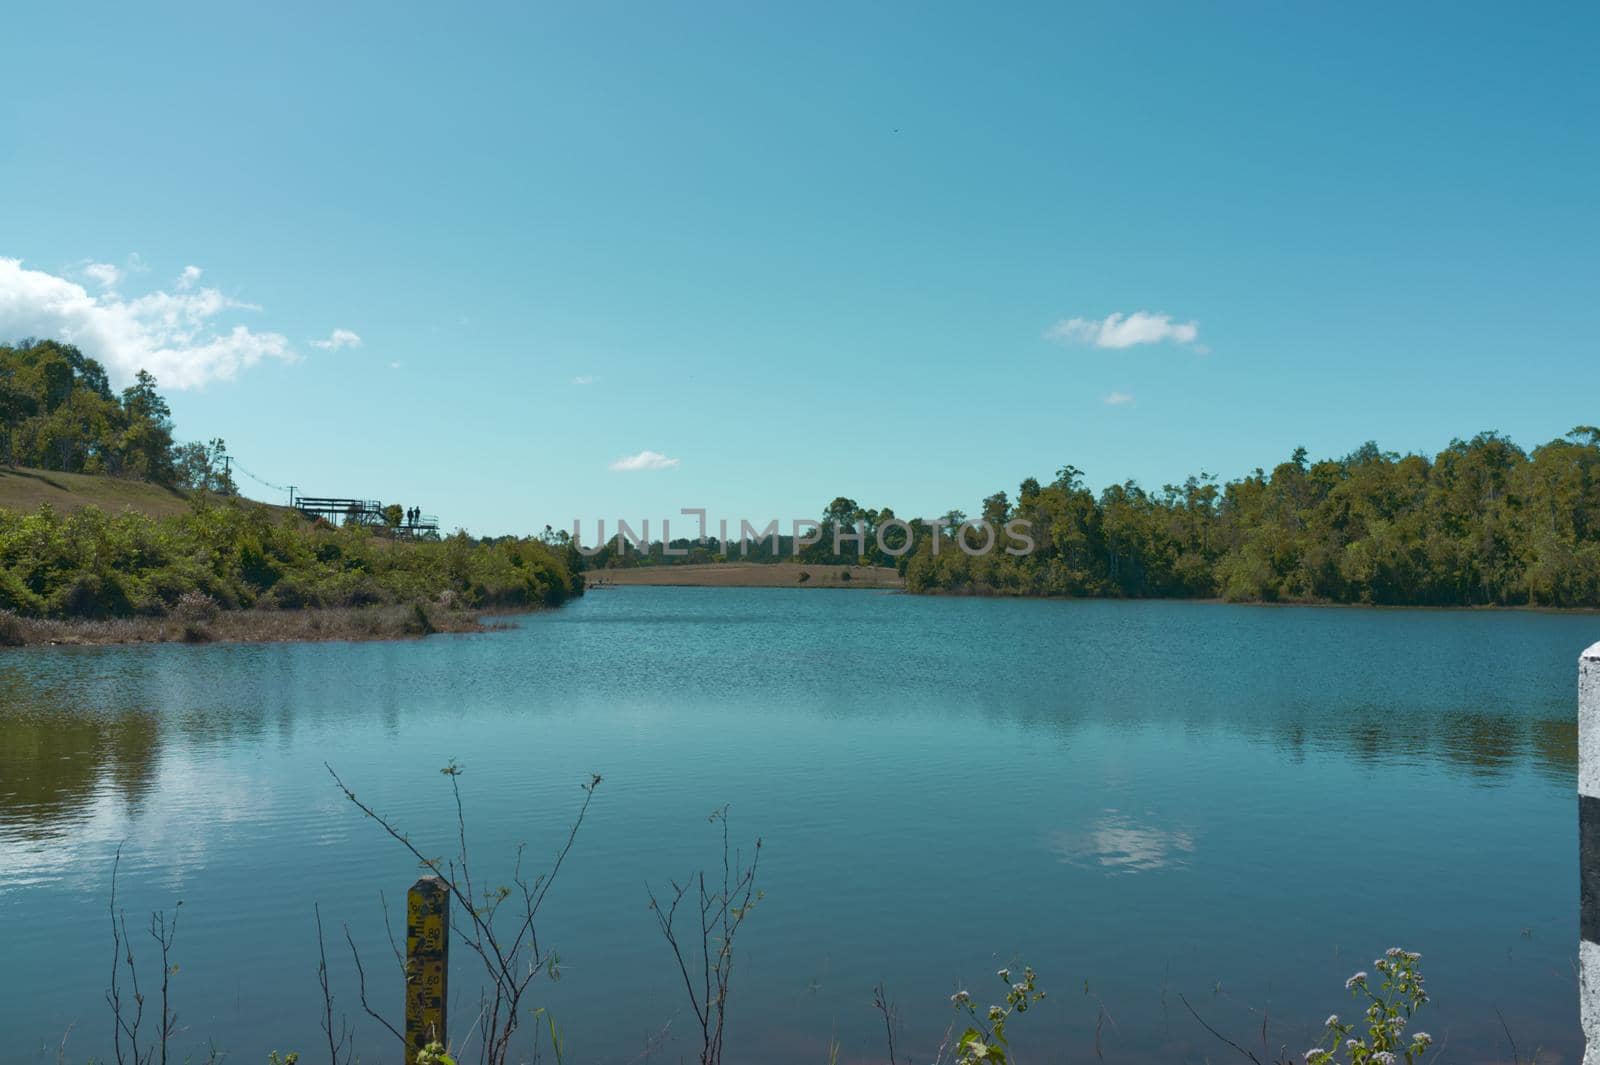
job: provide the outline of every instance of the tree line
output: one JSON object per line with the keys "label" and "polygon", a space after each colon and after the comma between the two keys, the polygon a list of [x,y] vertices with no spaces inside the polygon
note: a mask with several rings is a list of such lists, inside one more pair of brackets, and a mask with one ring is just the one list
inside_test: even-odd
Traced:
{"label": "tree line", "polygon": [[12,345],[0,344],[0,463],[71,473],[100,474],[133,478],[174,487],[231,494],[236,490],[227,469],[225,443],[219,439],[203,443],[175,443],[170,409],[153,375],[141,369],[131,386],[114,393],[104,367],[74,346],[54,340],[29,340]]}
{"label": "tree line", "polygon": [[[1495,431],[1455,440],[1433,457],[1384,451],[1371,441],[1343,457],[1312,461],[1304,447],[1276,466],[1226,483],[1205,472],[1152,492],[1130,479],[1095,492],[1084,484],[1084,471],[1067,464],[1047,483],[1029,476],[1012,496],[1001,490],[984,499],[975,517],[954,509],[936,520],[910,519],[911,547],[891,508],[865,508],[845,496],[831,501],[818,519],[820,537],[795,553],[793,538],[784,534],[776,552],[766,540],[748,544],[674,540],[686,557],[663,557],[658,543],[648,551],[606,549],[583,564],[588,568],[737,560],[897,566],[913,592],[1036,596],[1220,598],[1237,601],[1421,605],[1505,605],[1600,607],[1600,427],[1582,426],[1529,452]],[[1021,519],[1033,546],[1026,554],[1006,553],[1005,526]],[[965,524],[967,545],[979,549],[993,528],[1002,547],[969,555],[956,539]],[[836,552],[834,531],[866,539],[860,553],[848,538]]]}
{"label": "tree line", "polygon": [[984,500],[981,518],[989,522],[1028,519],[1037,548],[1027,556],[983,555],[920,544],[903,566],[911,590],[1052,596],[1217,597],[1239,601],[1308,601],[1402,605],[1463,605],[1600,606],[1600,428],[1582,426],[1529,452],[1495,431],[1453,441],[1435,456],[1397,454],[1369,442],[1346,456],[1312,462],[1303,447],[1272,469],[1224,483],[1205,473],[1151,493],[1130,480],[1094,493],[1084,486],[1080,469],[1064,466],[1049,484],[1024,479],[1014,501],[1001,491]]}

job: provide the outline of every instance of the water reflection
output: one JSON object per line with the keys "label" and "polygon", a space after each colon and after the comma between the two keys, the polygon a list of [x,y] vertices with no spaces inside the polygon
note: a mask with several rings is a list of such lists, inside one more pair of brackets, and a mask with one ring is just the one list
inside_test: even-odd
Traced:
{"label": "water reflection", "polygon": [[[14,826],[25,839],[62,834],[107,790],[134,807],[151,786],[162,746],[242,748],[292,737],[301,717],[354,719],[350,727],[400,734],[406,706],[428,703],[425,686],[406,684],[404,677],[386,676],[368,691],[330,701],[303,675],[304,661],[250,661],[211,673],[216,655],[231,652],[249,659],[253,648],[211,649],[206,678],[176,676],[186,665],[179,660],[159,669],[133,655],[118,661],[118,652],[50,662],[45,670],[0,667],[0,825]],[[802,712],[830,716],[904,714],[980,717],[998,726],[1041,732],[1065,748],[1086,728],[1122,731],[1174,728],[1196,743],[1216,734],[1268,745],[1292,760],[1327,754],[1371,765],[1435,765],[1491,787],[1523,769],[1564,787],[1576,781],[1577,731],[1575,716],[1539,716],[1518,710],[1432,709],[1400,704],[1342,706],[1334,693],[1275,707],[1240,703],[1226,690],[1190,689],[1178,714],[1155,684],[1147,699],[1080,697],[1067,709],[1038,691],[991,691],[991,701],[917,699],[861,705],[835,699],[825,707],[769,709],[752,712]],[[536,688],[485,690],[472,710],[486,717],[533,714],[576,698],[564,691],[542,693]],[[314,661],[319,670],[350,668],[325,655]],[[604,700],[604,687],[583,694],[583,700]]]}
{"label": "water reflection", "polygon": [[1096,867],[1112,873],[1137,873],[1183,866],[1195,849],[1195,836],[1186,830],[1159,827],[1151,822],[1139,820],[1114,810],[1105,810],[1086,832],[1065,831],[1057,834],[1048,841],[1048,847],[1067,863]]}
{"label": "water reflection", "polygon": [[58,688],[34,682],[16,671],[0,671],[0,819],[31,840],[60,836],[87,816],[90,805],[106,790],[117,795],[130,806],[137,805],[153,784],[160,741],[160,726],[156,714],[134,706],[109,714],[90,712],[66,698]]}

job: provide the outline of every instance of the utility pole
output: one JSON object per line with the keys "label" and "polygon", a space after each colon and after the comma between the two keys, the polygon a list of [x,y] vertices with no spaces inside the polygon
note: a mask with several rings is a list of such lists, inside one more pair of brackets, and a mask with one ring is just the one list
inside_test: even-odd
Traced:
{"label": "utility pole", "polygon": [[296,496],[297,486],[291,485],[289,486],[289,506],[294,507],[296,500]]}
{"label": "utility pole", "polygon": [[224,467],[224,474],[222,482],[225,494],[228,490],[232,483],[231,476],[231,456],[223,455]]}

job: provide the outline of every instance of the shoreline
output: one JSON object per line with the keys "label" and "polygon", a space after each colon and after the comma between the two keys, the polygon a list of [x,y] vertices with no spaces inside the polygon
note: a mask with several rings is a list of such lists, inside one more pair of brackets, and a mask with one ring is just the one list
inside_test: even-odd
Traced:
{"label": "shoreline", "polygon": [[757,587],[856,590],[904,590],[904,580],[894,568],[827,564],[806,564],[794,562],[725,562],[718,563],[669,564],[610,569],[588,570],[584,572],[587,591],[626,587],[653,586],[692,587]]}
{"label": "shoreline", "polygon": [[356,642],[419,640],[429,635],[489,632],[508,628],[508,624],[485,619],[532,612],[528,610],[453,609],[417,604],[393,604],[353,608],[320,608],[288,611],[247,609],[222,611],[205,618],[135,617],[99,620],[30,618],[0,613],[0,656],[8,649],[124,646]]}
{"label": "shoreline", "polygon": [[921,591],[906,590],[906,595],[936,598],[963,598],[1051,602],[1102,602],[1135,603],[1153,602],[1269,608],[1322,608],[1385,611],[1515,612],[1555,615],[1600,615],[1600,605],[1567,607],[1521,604],[1405,604],[1342,602],[1331,600],[1231,600],[1221,597],[1024,595],[993,590],[969,589],[932,589]]}
{"label": "shoreline", "polygon": [[[447,608],[416,603],[282,611],[257,609],[219,611],[211,617],[130,617],[104,620],[31,618],[0,611],[0,651],[60,647],[417,641],[435,635],[503,631],[511,626],[495,619],[548,608]],[[819,588],[900,593],[911,597],[1001,599],[1029,602],[1183,603],[1197,606],[1600,616],[1600,607],[1551,607],[1530,605],[1363,604],[1330,601],[1229,601],[1218,597],[1023,596],[978,590],[907,591],[902,583],[842,580],[835,574],[802,583],[786,574],[752,574],[742,567],[770,569],[772,564],[743,564],[733,580],[702,572],[715,566],[685,567],[678,580],[651,579],[665,574],[666,566],[631,572],[634,578],[589,585],[589,591],[632,587]],[[785,570],[843,570],[846,567],[784,566]]]}

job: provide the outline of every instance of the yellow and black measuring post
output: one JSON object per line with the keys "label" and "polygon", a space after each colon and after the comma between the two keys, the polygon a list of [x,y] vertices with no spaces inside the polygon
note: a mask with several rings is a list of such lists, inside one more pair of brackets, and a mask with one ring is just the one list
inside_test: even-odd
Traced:
{"label": "yellow and black measuring post", "polygon": [[444,880],[435,875],[419,878],[409,890],[407,900],[407,949],[405,1019],[405,1035],[409,1052],[408,1063],[416,1061],[418,1051],[435,1042],[448,1046],[446,1031],[448,950],[449,930],[449,889]]}

